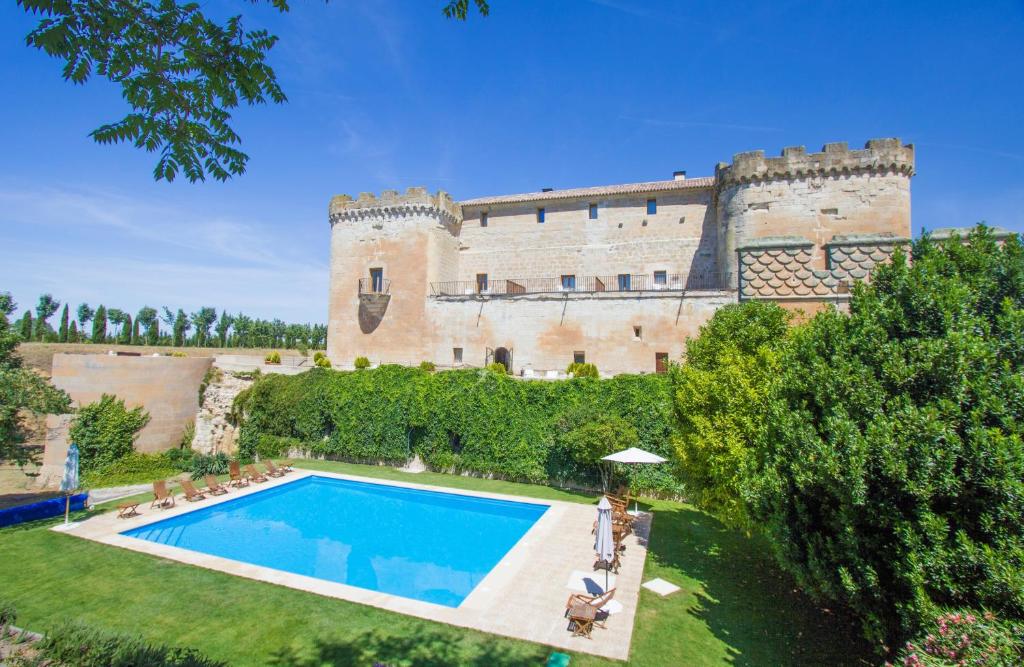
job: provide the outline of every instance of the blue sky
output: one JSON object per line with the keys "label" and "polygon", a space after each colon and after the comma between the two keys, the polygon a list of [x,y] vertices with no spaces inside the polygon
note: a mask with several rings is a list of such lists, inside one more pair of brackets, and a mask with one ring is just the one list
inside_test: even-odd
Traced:
{"label": "blue sky", "polygon": [[442,0],[298,1],[283,17],[265,6],[214,0],[203,5],[209,13],[243,12],[249,27],[268,27],[282,39],[269,58],[290,100],[286,105],[237,110],[236,127],[251,158],[247,174],[226,183],[153,182],[154,157],[127,146],[103,147],[88,139],[88,131],[125,113],[118,90],[98,80],[80,88],[62,82],[59,63],[23,45],[33,21],[11,2],[0,5],[0,134],[0,290],[10,290],[24,309],[46,290],[75,305],[83,300],[134,311],[144,304],[195,309],[204,305],[295,321],[325,321],[329,235],[326,210],[330,195],[422,185],[461,197],[666,178],[676,168],[701,177],[737,152],[802,144],[816,151],[825,141],[848,141],[857,148],[871,137],[897,136],[917,146],[917,174],[912,183],[914,229],[969,225],[979,220],[1024,232],[1024,3],[892,3],[774,2],[756,5],[615,0],[569,1],[492,0],[492,15],[459,23],[442,18]]}

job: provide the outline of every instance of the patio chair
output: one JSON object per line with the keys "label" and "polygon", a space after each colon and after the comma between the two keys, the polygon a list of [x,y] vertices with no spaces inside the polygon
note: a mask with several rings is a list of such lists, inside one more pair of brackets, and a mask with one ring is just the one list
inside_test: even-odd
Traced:
{"label": "patio chair", "polygon": [[206,492],[215,495],[223,495],[228,493],[229,489],[218,481],[215,475],[208,474],[203,478],[207,486]]}
{"label": "patio chair", "polygon": [[192,481],[188,479],[184,479],[180,482],[187,501],[192,502],[205,499],[207,497],[199,491],[194,485]]}
{"label": "patio chair", "polygon": [[290,472],[294,471],[293,465],[291,460],[285,460],[280,462],[279,467],[286,472]]}
{"label": "patio chair", "polygon": [[262,483],[268,481],[268,478],[258,471],[252,463],[245,466],[244,471],[250,480],[258,483]]}
{"label": "patio chair", "polygon": [[272,460],[267,459],[263,462],[267,469],[267,474],[273,477],[281,477],[285,475],[287,471],[283,469],[277,467]]}
{"label": "patio chair", "polygon": [[174,495],[168,491],[167,485],[165,480],[153,481],[153,488],[154,498],[149,508],[158,507],[162,508],[173,507],[175,504]]}
{"label": "patio chair", "polygon": [[585,605],[591,608],[595,611],[594,623],[603,628],[606,627],[604,622],[609,614],[601,609],[613,599],[616,589],[613,588],[599,595],[595,596],[578,593],[574,593],[570,595],[566,603],[566,609],[565,614],[568,618],[576,605]]}
{"label": "patio chair", "polygon": [[247,478],[241,472],[239,461],[229,461],[229,467],[230,485],[238,487],[248,486],[249,482]]}

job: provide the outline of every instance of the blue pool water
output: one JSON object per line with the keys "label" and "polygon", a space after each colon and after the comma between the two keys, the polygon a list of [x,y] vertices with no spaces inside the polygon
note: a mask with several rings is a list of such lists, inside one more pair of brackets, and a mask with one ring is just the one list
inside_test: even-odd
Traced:
{"label": "blue pool water", "polygon": [[322,477],[312,476],[125,532],[123,535],[271,568],[456,608],[549,507],[545,505],[513,502]]}

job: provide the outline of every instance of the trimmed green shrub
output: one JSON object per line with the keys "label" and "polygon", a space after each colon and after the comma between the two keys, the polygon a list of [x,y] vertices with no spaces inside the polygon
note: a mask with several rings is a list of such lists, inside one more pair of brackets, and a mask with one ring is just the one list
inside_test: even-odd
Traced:
{"label": "trimmed green shrub", "polygon": [[314,353],[313,358],[314,363],[318,362],[321,358],[326,358],[326,354],[322,351],[319,351],[319,350]]}
{"label": "trimmed green shrub", "polygon": [[506,375],[508,374],[508,370],[504,364],[496,362],[492,362],[486,366],[486,370],[495,373]]}
{"label": "trimmed green shrub", "polygon": [[51,630],[36,646],[42,655],[55,665],[81,667],[130,667],[144,665],[148,667],[226,667],[227,663],[212,660],[193,648],[170,647],[157,644],[151,644],[139,637],[106,632],[77,622],[67,622]]}
{"label": "trimmed green shrub", "polygon": [[333,367],[330,361],[326,356],[321,355],[320,357],[316,359],[314,363],[316,367],[321,368],[329,368]]}
{"label": "trimmed green shrub", "polygon": [[[238,395],[232,411],[241,426],[239,457],[276,456],[288,449],[350,461],[404,463],[416,452],[433,469],[540,482],[549,480],[564,484],[599,486],[601,477],[595,464],[577,459],[567,441],[559,437],[561,417],[585,405],[595,416],[620,417],[636,432],[638,446],[670,459],[674,417],[669,379],[666,375],[620,376],[609,380],[520,381],[505,374],[474,370],[429,372],[416,368],[387,365],[361,372],[312,370],[295,376],[268,375]],[[680,495],[682,489],[672,476],[671,465],[657,466],[623,466],[621,472],[637,492]]]}
{"label": "trimmed green shrub", "polygon": [[958,667],[968,665],[980,667],[1018,667],[1024,663],[1024,625],[1007,623],[998,619],[993,613],[968,610],[955,610],[942,613],[933,621],[924,627],[918,637],[907,643],[899,652],[896,664],[905,667]]}
{"label": "trimmed green shrub", "polygon": [[567,373],[573,377],[578,378],[599,378],[599,373],[597,367],[591,363],[582,363],[572,362],[567,368]]}
{"label": "trimmed green shrub", "polygon": [[123,457],[94,469],[83,472],[82,483],[83,488],[99,488],[147,482],[172,477],[183,470],[165,454],[148,454],[132,451]]}
{"label": "trimmed green shrub", "polygon": [[120,459],[132,452],[134,440],[137,434],[149,421],[149,414],[141,407],[136,407],[130,410],[126,408],[124,400],[118,399],[114,395],[103,394],[98,402],[87,405],[79,409],[70,426],[69,434],[71,441],[78,445],[80,452],[80,466],[83,471],[95,470]]}
{"label": "trimmed green shrub", "polygon": [[265,355],[264,362],[267,364],[281,364],[281,359],[280,354],[275,351]]}
{"label": "trimmed green shrub", "polygon": [[436,369],[436,363],[429,361],[422,361],[419,365],[419,369],[429,372],[434,372]]}
{"label": "trimmed green shrub", "polygon": [[355,358],[354,363],[355,369],[360,370],[368,369],[371,365],[369,359],[365,357],[361,356]]}

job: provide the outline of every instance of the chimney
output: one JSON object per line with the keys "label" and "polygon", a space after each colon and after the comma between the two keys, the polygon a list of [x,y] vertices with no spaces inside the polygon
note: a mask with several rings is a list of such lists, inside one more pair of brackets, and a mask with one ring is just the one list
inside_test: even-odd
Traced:
{"label": "chimney", "polygon": [[541,189],[542,192],[549,192],[553,191],[553,188],[547,187]]}
{"label": "chimney", "polygon": [[684,170],[678,170],[673,172],[673,180],[678,181],[686,180],[686,176],[687,172]]}

